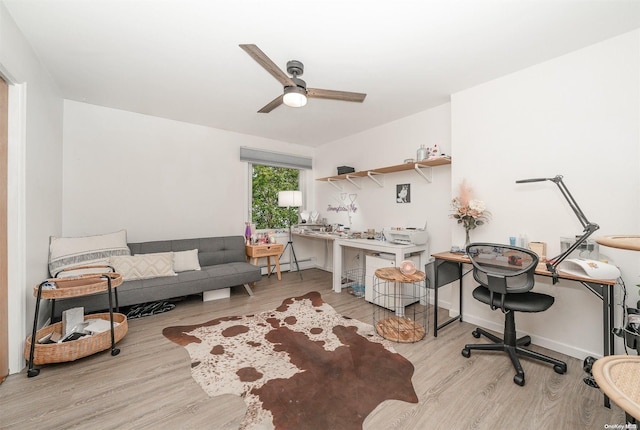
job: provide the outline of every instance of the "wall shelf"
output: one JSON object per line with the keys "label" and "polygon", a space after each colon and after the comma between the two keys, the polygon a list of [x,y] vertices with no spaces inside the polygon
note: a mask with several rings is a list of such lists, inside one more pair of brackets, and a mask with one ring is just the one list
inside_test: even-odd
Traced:
{"label": "wall shelf", "polygon": [[427,181],[431,183],[432,177],[432,167],[447,165],[451,165],[451,158],[447,157],[441,157],[437,158],[425,160],[419,162],[405,163],[397,165],[379,168],[320,178],[316,179],[318,181],[326,182],[338,189],[343,190],[338,181],[346,180],[358,187],[361,188],[353,179],[363,177],[367,177],[376,183],[380,187],[384,187],[384,175],[386,174],[414,170]]}

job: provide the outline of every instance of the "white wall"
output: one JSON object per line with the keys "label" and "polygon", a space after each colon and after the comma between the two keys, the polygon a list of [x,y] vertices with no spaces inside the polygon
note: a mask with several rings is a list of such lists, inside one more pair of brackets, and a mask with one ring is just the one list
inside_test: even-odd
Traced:
{"label": "white wall", "polygon": [[47,277],[48,243],[49,235],[61,233],[62,207],[62,100],[56,86],[16,26],[4,5],[0,2],[0,74],[10,82],[10,125],[9,152],[10,166],[8,214],[9,218],[9,322],[10,373],[17,373],[24,367],[23,348],[25,337],[31,329],[35,304],[32,287]]}
{"label": "white wall", "polygon": [[[592,236],[612,234],[637,234],[640,229],[639,171],[640,61],[640,31],[635,31],[452,95],[452,185],[454,194],[460,182],[466,178],[493,214],[493,221],[473,232],[472,240],[507,242],[510,235],[525,233],[530,240],[547,242],[549,256],[560,253],[560,237],[581,234],[582,227],[555,185],[550,182],[515,185],[517,179],[563,175],[565,183],[589,220],[602,228]],[[564,281],[554,286],[541,277],[535,289],[553,294],[557,303],[543,315],[518,315],[517,327],[521,330],[533,334],[534,342],[579,357],[602,354],[601,303],[593,294],[578,284]],[[640,258],[631,251],[618,251],[601,247],[600,251],[620,266],[629,294],[628,303],[635,306]],[[502,332],[502,315],[473,300],[465,300],[465,319]],[[452,242],[461,242],[464,229],[455,228],[452,235]],[[472,286],[469,281],[463,295],[470,297]],[[622,326],[618,317],[615,325]]]}
{"label": "white wall", "polygon": [[239,147],[246,146],[309,156],[312,148],[295,145],[154,117],[66,100],[65,104],[64,127],[64,162],[63,231],[65,236],[96,235],[126,228],[130,242],[239,234],[243,234],[247,210],[246,190],[248,179],[247,163],[239,161]]}
{"label": "white wall", "polygon": [[[431,184],[414,171],[388,174],[384,176],[384,186],[380,187],[368,178],[359,178],[360,189],[346,181],[340,181],[345,193],[356,193],[358,211],[352,215],[352,227],[355,232],[373,228],[379,231],[384,227],[423,227],[427,221],[429,236],[429,250],[438,251],[450,249],[450,229],[453,222],[449,219],[451,180],[451,165],[433,167]],[[352,166],[358,171],[402,164],[405,159],[416,158],[417,149],[423,144],[427,147],[439,146],[442,153],[451,154],[450,125],[450,104],[443,105],[316,148],[315,171],[316,178],[337,175],[337,166]],[[344,212],[328,212],[326,207],[339,205],[341,201],[340,192],[328,183],[315,181],[315,209],[331,223],[341,223],[348,227],[348,215]],[[411,203],[403,204],[396,202],[396,184],[411,184]],[[447,303],[447,294],[443,294],[443,303]]]}

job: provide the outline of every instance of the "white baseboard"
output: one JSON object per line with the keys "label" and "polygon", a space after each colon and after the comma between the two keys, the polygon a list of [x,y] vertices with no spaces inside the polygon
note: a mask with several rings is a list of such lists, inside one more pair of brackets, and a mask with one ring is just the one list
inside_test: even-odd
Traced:
{"label": "white baseboard", "polygon": [[[588,351],[571,345],[563,344],[545,337],[543,337],[518,330],[517,335],[520,337],[526,335],[530,335],[533,344],[544,347],[553,351],[559,352],[581,360],[589,356],[600,358],[602,357],[602,353],[592,351]],[[503,334],[504,330],[504,326],[495,322],[474,316],[475,315],[463,314],[463,321],[498,333]],[[450,316],[458,316],[458,311],[452,312],[450,311]],[[475,343],[470,341],[469,343]]]}
{"label": "white baseboard", "polygon": [[[298,260],[298,265],[301,270],[309,269],[317,267],[315,263],[316,258],[311,258],[303,260]],[[287,261],[281,261],[280,266],[281,272],[287,272],[291,269],[296,272],[297,269],[295,263],[291,264]],[[268,274],[266,265],[261,267],[261,274],[264,275]],[[275,273],[275,268],[272,262],[272,274]]]}

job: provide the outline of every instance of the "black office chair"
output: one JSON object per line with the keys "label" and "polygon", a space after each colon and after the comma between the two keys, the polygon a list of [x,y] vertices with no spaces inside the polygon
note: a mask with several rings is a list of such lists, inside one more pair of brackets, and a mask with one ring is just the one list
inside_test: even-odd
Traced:
{"label": "black office chair", "polygon": [[486,243],[473,243],[467,246],[466,250],[473,266],[474,279],[481,284],[473,292],[474,298],[490,306],[492,310],[500,309],[505,314],[504,340],[480,328],[476,328],[471,334],[478,339],[481,334],[495,343],[489,344],[467,344],[461,352],[463,356],[468,358],[473,350],[487,350],[507,352],[517,373],[514,377],[514,382],[523,387],[525,383],[525,374],[518,357],[519,355],[553,364],[555,373],[564,374],[567,370],[566,363],[525,348],[532,342],[528,335],[517,340],[514,312],[541,312],[547,310],[554,302],[554,297],[530,291],[535,283],[534,276],[538,258],[535,253],[527,249],[507,245]]}

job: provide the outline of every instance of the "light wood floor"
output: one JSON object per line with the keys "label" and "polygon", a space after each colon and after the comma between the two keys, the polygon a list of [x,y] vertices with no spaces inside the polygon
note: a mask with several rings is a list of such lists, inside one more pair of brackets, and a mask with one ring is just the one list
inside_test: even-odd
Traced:
{"label": "light wood floor", "polygon": [[[0,387],[0,429],[145,429],[149,428],[186,429],[236,429],[245,411],[244,402],[231,394],[210,399],[191,378],[188,355],[185,349],[166,340],[160,331],[166,326],[199,323],[218,317],[251,313],[275,308],[285,298],[316,290],[341,314],[372,323],[372,305],[345,292],[338,294],[331,292],[331,274],[316,269],[303,271],[304,281],[295,273],[283,273],[282,281],[265,277],[254,287],[255,297],[248,297],[243,288],[233,288],[231,298],[208,302],[192,299],[180,303],[171,312],[129,321],[129,333],[119,344],[122,352],[114,358],[107,351],[71,363],[43,366],[39,376],[28,379],[25,372],[10,376]],[[473,353],[468,360],[459,353],[464,344],[478,342],[471,334],[471,324],[455,322],[434,338],[431,334],[416,344],[396,344],[395,348],[415,365],[413,382],[420,401],[418,405],[393,400],[384,402],[366,419],[364,429],[605,429],[605,425],[624,424],[624,413],[614,404],[609,410],[603,406],[603,398],[599,391],[583,384],[582,361],[551,351],[539,350],[566,360],[568,367],[568,374],[558,375],[547,365],[523,359],[527,384],[521,388],[512,382],[514,373],[508,357],[501,353]]]}

